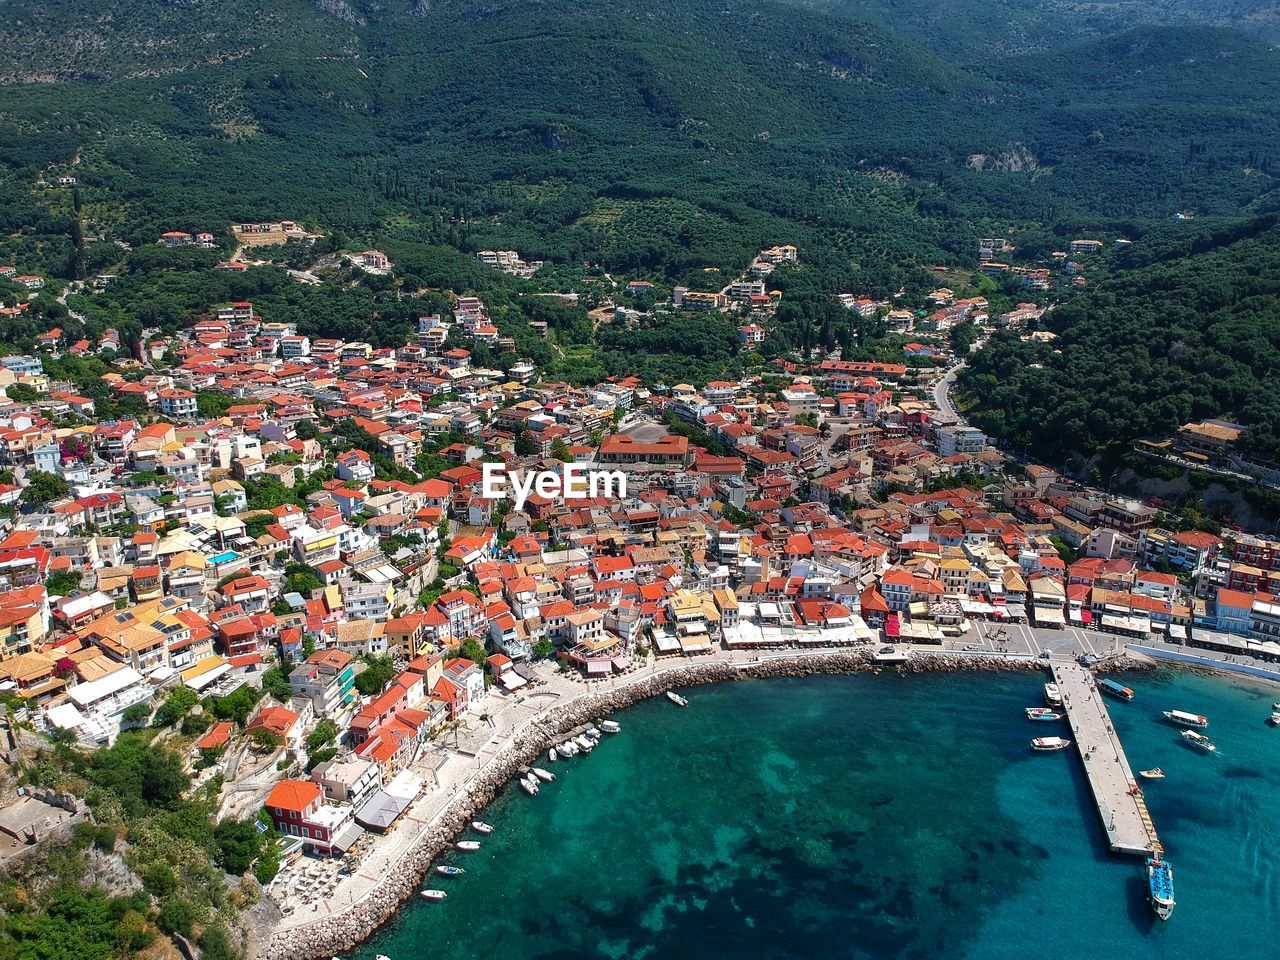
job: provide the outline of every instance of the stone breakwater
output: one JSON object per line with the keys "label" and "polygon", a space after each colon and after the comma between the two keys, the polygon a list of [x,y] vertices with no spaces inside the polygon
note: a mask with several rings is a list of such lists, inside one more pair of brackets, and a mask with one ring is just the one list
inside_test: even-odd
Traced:
{"label": "stone breakwater", "polygon": [[[394,914],[400,905],[417,892],[434,859],[449,848],[514,775],[563,739],[566,733],[613,712],[676,688],[737,680],[849,673],[882,670],[906,674],[953,671],[1044,671],[1046,662],[1027,658],[943,653],[915,653],[907,663],[878,666],[866,651],[776,657],[746,662],[711,661],[685,664],[638,677],[615,689],[588,690],[531,721],[509,741],[423,832],[414,845],[363,900],[347,911],[318,919],[315,923],[272,935],[255,955],[260,960],[304,960],[330,957],[359,945]],[[1127,654],[1107,659],[1097,667],[1111,671],[1153,668],[1154,660]]]}

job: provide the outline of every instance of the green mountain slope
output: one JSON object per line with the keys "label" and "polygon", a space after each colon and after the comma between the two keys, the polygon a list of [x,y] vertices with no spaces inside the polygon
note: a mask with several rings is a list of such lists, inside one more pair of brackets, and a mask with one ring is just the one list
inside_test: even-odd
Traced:
{"label": "green mountain slope", "polygon": [[961,392],[978,403],[969,416],[984,429],[1036,451],[1056,463],[1068,452],[1086,453],[1148,435],[1161,435],[1194,417],[1235,418],[1249,428],[1246,445],[1266,460],[1280,458],[1280,312],[1280,218],[1273,215],[1240,224],[1208,225],[1153,234],[1133,249],[1113,275],[1046,316],[1047,326],[1060,337],[1048,345],[1021,341],[1011,334],[998,337],[976,356],[960,381]]}
{"label": "green mountain slope", "polygon": [[[1165,218],[1179,208],[1226,215],[1275,208],[1280,156],[1280,77],[1276,51],[1240,32],[1147,27],[1117,38],[1084,41],[1085,31],[1058,33],[1050,52],[953,62],[938,53],[890,0],[834,10],[795,3],[592,0],[276,1],[265,11],[247,0],[63,0],[50,4],[5,0],[0,8],[0,77],[9,80],[0,108],[0,160],[11,168],[9,199],[43,167],[80,157],[79,176],[126,239],[136,243],[163,229],[269,216],[305,217],[354,232],[376,234],[393,221],[406,239],[512,246],[548,259],[598,258],[610,266],[679,271],[745,257],[755,244],[790,238],[858,262],[957,261],[983,230]],[[990,31],[975,0],[951,0],[957,16],[972,14],[971,32]]]}

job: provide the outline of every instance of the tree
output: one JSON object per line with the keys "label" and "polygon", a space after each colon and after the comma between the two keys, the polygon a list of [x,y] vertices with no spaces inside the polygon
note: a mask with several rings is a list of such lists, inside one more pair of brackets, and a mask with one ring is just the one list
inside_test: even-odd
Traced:
{"label": "tree", "polygon": [[213,924],[205,928],[200,940],[202,960],[239,960],[239,954],[224,926],[220,924]]}
{"label": "tree", "polygon": [[396,673],[394,664],[389,656],[377,657],[368,655],[365,659],[366,668],[355,676],[355,685],[363,695],[373,695],[381,692]]}
{"label": "tree", "polygon": [[145,724],[151,715],[151,708],[149,702],[142,702],[131,705],[123,711],[122,718],[123,722],[129,726],[134,726]]}
{"label": "tree", "polygon": [[533,645],[532,652],[535,658],[540,659],[546,659],[551,657],[555,651],[555,645],[549,638],[544,637]]}
{"label": "tree", "polygon": [[45,506],[68,497],[70,490],[68,483],[58,475],[42,471],[31,471],[26,478],[26,484],[21,495],[22,502],[30,505]]}
{"label": "tree", "polygon": [[339,733],[337,725],[333,720],[326,718],[321,720],[307,738],[306,745],[308,752],[312,752],[334,741]]}
{"label": "tree", "polygon": [[265,726],[254,727],[250,732],[250,739],[255,747],[265,752],[279,748],[283,743],[283,737],[277,732]]}
{"label": "tree", "polygon": [[175,897],[169,897],[163,901],[157,919],[157,924],[161,930],[170,935],[175,934],[190,938],[196,917],[195,910],[191,903],[187,900]]}
{"label": "tree", "polygon": [[486,647],[482,641],[476,638],[468,638],[461,643],[460,653],[462,657],[477,663],[483,664],[487,657]]}
{"label": "tree", "polygon": [[269,694],[282,703],[287,703],[294,693],[288,681],[289,670],[278,665],[263,673],[261,682],[263,691]]}
{"label": "tree", "polygon": [[47,592],[51,595],[66,596],[79,589],[81,581],[80,574],[70,570],[55,571],[46,578],[45,585]]}
{"label": "tree", "polygon": [[257,819],[248,819],[241,821],[228,818],[218,823],[213,832],[213,838],[216,845],[215,859],[227,872],[236,875],[243,875],[258,856],[261,849],[263,834],[259,831]]}

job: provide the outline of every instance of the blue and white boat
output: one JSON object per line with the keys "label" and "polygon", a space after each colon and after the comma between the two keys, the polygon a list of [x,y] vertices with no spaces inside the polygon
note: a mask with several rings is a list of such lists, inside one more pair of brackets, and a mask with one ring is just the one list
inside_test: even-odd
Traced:
{"label": "blue and white boat", "polygon": [[1103,692],[1122,700],[1126,702],[1132,702],[1134,698],[1134,691],[1126,686],[1108,678],[1103,678],[1098,681],[1098,686]]}
{"label": "blue and white boat", "polygon": [[465,873],[465,869],[460,867],[448,865],[437,865],[436,872],[441,875],[451,877],[461,875]]}
{"label": "blue and white boat", "polygon": [[1150,857],[1146,861],[1150,902],[1153,910],[1162,921],[1170,918],[1176,904],[1174,893],[1173,874],[1171,866],[1161,857]]}
{"label": "blue and white boat", "polygon": [[1059,712],[1043,707],[1030,707],[1025,709],[1026,715],[1029,720],[1041,722],[1051,722],[1061,720],[1063,715]]}

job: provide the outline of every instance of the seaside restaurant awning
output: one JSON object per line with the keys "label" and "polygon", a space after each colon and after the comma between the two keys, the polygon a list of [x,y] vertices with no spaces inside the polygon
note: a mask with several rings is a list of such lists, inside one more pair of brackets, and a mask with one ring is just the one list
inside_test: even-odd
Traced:
{"label": "seaside restaurant awning", "polygon": [[592,659],[586,661],[586,673],[588,677],[606,676],[612,673],[612,659]]}
{"label": "seaside restaurant awning", "polygon": [[513,670],[508,670],[502,674],[501,681],[503,688],[509,691],[513,691],[527,685],[528,681]]}
{"label": "seaside restaurant awning", "polygon": [[679,642],[674,635],[663,631],[657,631],[654,635],[655,645],[659,653],[664,654],[676,653],[681,650]]}
{"label": "seaside restaurant awning", "polygon": [[332,845],[345,853],[365,832],[363,828],[353,820],[341,829],[333,838]]}
{"label": "seaside restaurant awning", "polygon": [[1187,631],[1185,625],[1177,624],[1169,624],[1167,628],[1169,640],[1176,643],[1185,643],[1187,639]]}
{"label": "seaside restaurant awning", "polygon": [[379,788],[355,814],[355,820],[363,827],[380,832],[384,831],[392,825],[395,821],[412,803],[412,797],[398,796]]}
{"label": "seaside restaurant awning", "polygon": [[678,637],[682,653],[698,653],[711,651],[713,645],[711,639],[705,632],[705,626],[701,633],[692,633]]}

